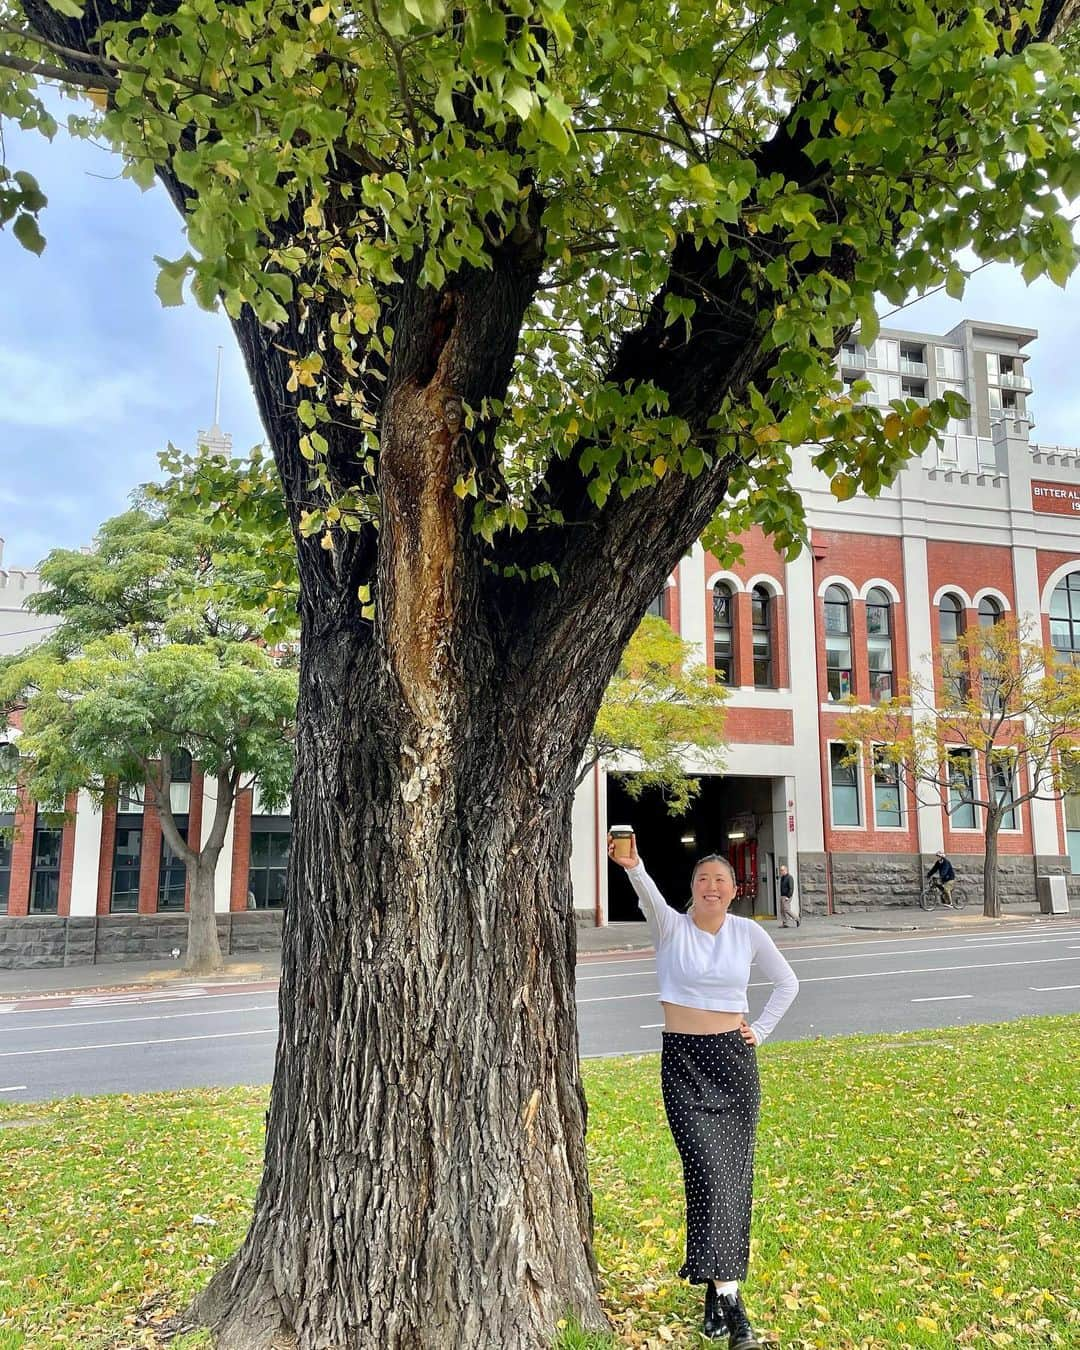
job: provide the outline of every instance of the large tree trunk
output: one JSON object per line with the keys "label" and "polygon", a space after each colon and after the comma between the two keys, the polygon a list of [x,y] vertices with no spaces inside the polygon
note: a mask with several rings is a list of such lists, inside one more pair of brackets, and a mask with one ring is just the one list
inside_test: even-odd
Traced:
{"label": "large tree trunk", "polygon": [[984,916],[990,918],[1000,918],[1001,910],[998,892],[998,833],[1001,816],[988,809],[985,830],[985,850],[983,882]]}
{"label": "large tree trunk", "polygon": [[584,1147],[585,1104],[579,1074],[573,981],[575,936],[568,866],[574,764],[529,740],[528,690],[496,700],[476,701],[477,680],[489,685],[499,671],[459,670],[460,688],[442,690],[466,714],[442,735],[435,715],[419,738],[410,734],[407,711],[385,707],[377,718],[363,692],[379,679],[372,659],[350,636],[306,640],[302,666],[293,838],[279,1003],[281,1026],[262,1182],[248,1239],[199,1301],[198,1312],[225,1350],[287,1345],[352,1350],[549,1347],[559,1318],[572,1313],[589,1327],[601,1327]]}
{"label": "large tree trunk", "polygon": [[186,872],[188,881],[189,901],[187,945],[183,965],[184,971],[198,975],[212,974],[223,969],[223,959],[218,934],[215,907],[215,873],[220,850],[204,849],[202,853],[187,861]]}

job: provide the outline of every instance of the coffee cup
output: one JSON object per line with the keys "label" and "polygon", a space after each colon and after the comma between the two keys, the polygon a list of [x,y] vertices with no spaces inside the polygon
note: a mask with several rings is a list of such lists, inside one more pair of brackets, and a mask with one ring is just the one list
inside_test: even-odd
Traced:
{"label": "coffee cup", "polygon": [[631,825],[613,825],[608,829],[613,841],[613,856],[616,860],[628,861],[633,854],[634,848],[634,831]]}

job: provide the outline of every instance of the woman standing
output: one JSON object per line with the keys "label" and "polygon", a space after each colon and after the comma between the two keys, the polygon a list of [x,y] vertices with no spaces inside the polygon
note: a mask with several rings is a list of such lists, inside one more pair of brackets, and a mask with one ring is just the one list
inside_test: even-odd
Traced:
{"label": "woman standing", "polygon": [[[653,937],[660,994],[665,1017],[661,1065],[662,1093],[668,1122],[682,1161],[686,1198],[686,1260],[679,1274],[693,1283],[706,1285],[703,1331],[711,1339],[729,1335],[729,1350],[761,1350],[738,1291],[748,1267],[755,1136],[760,1098],[755,1048],[772,1031],[797,994],[797,976],[759,923],[727,913],[736,890],[735,874],[727,860],[715,854],[702,859],[693,867],[691,908],[685,915],[669,907],[642,864],[633,839],[627,856],[617,858],[609,835],[609,857],[626,869]],[[754,961],[775,987],[757,1022],[747,1023],[750,968]]]}

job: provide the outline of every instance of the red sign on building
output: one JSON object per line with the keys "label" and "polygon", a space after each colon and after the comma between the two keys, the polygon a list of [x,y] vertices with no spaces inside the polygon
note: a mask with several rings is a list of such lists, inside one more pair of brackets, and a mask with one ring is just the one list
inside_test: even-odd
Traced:
{"label": "red sign on building", "polygon": [[1031,484],[1032,498],[1032,509],[1037,512],[1070,515],[1074,513],[1080,515],[1080,485],[1052,482],[1033,479]]}

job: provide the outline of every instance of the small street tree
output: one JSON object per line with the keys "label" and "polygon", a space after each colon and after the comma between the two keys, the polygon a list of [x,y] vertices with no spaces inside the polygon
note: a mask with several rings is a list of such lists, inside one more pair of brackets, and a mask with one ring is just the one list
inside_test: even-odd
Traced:
{"label": "small street tree", "polygon": [[699,791],[699,780],[685,773],[685,760],[691,755],[704,760],[712,772],[720,768],[724,743],[724,706],[728,691],[696,656],[693,645],[680,638],[661,617],[646,616],[624,651],[617,670],[605,692],[577,780],[581,784],[599,760],[633,760],[635,771],[617,775],[628,794],[635,799],[650,788],[663,792],[671,815],[683,814]]}
{"label": "small street tree", "polygon": [[984,832],[983,900],[986,917],[1000,917],[998,886],[998,836],[1004,822],[1016,820],[1023,805],[1038,800],[1060,800],[1065,792],[1076,789],[1080,755],[1080,666],[1055,664],[1054,651],[1033,638],[1009,616],[991,625],[967,629],[955,643],[943,644],[934,651],[938,686],[915,676],[904,680],[896,697],[872,707],[854,709],[840,720],[840,736],[847,741],[852,762],[889,766],[902,799],[909,791],[920,805],[942,810],[949,816],[981,812]]}
{"label": "small street tree", "polygon": [[[136,182],[160,182],[183,217],[189,249],[160,263],[159,297],[225,307],[242,349],[281,479],[298,561],[302,638],[292,845],[284,933],[280,1033],[262,1179],[249,1232],[195,1309],[224,1350],[260,1350],[285,1341],[301,1350],[536,1350],[569,1314],[587,1329],[603,1327],[585,1155],[585,1104],[577,1057],[569,851],[574,784],[608,682],[648,606],[680,558],[707,531],[715,552],[756,522],[787,552],[805,535],[791,452],[805,444],[838,498],[877,491],[963,407],[954,397],[875,408],[845,397],[834,359],[849,332],[875,340],[877,295],[896,305],[935,286],[962,293],[961,249],[1065,282],[1078,256],[1062,200],[1080,192],[1080,85],[1069,53],[1046,41],[1063,21],[1063,0],[1027,7],[932,0],[636,2],[542,0],[236,0],[0,0],[0,115],[52,135],[57,125],[42,80],[86,94],[72,129],[111,143]],[[0,217],[29,249],[40,251],[45,192],[23,168],[4,165]]]}
{"label": "small street tree", "polygon": [[[60,616],[60,625],[45,641],[0,663],[0,708],[21,710],[19,776],[30,796],[41,804],[55,804],[81,788],[103,800],[124,786],[144,786],[170,849],[184,863],[190,892],[185,970],[203,974],[222,966],[215,914],[215,872],[238,791],[257,781],[262,799],[271,805],[283,802],[290,788],[297,675],[274,658],[265,642],[282,630],[284,597],[278,590],[269,606],[268,576],[261,553],[251,561],[191,510],[170,510],[170,494],[159,491],[141,494],[133,509],[104,523],[90,551],[54,550],[40,568],[46,589],[31,599],[37,611]],[[173,803],[174,772],[183,753],[203,772],[206,809],[212,811],[205,837],[184,837]],[[274,473],[270,463],[232,461],[233,481]],[[169,489],[188,501],[192,484],[181,475]]]}

